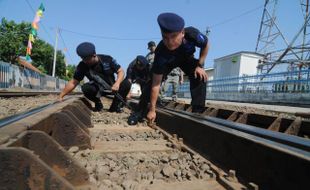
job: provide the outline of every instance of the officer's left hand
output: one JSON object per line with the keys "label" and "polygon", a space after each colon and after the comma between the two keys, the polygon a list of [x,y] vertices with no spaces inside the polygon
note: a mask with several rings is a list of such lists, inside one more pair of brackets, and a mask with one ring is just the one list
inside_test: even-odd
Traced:
{"label": "officer's left hand", "polygon": [[114,92],[118,92],[119,88],[119,84],[116,83],[115,82],[111,88],[112,91]]}
{"label": "officer's left hand", "polygon": [[195,78],[199,77],[201,79],[199,80],[204,80],[204,82],[206,82],[208,78],[208,77],[204,69],[200,67],[196,67],[194,74]]}

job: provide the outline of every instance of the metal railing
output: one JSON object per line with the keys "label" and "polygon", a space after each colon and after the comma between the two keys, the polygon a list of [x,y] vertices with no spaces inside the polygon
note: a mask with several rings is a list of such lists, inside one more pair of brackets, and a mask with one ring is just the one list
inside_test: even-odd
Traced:
{"label": "metal railing", "polygon": [[[279,103],[306,104],[310,104],[310,70],[301,70],[303,71],[285,72],[266,74],[256,75],[237,77],[230,77],[213,80],[208,81],[206,90],[207,92],[207,99],[216,100],[234,101],[247,102],[261,102],[266,103],[270,102]],[[189,82],[185,82],[184,84],[179,86],[179,90],[178,94],[180,98],[181,97],[190,98]],[[172,87],[171,89],[171,85],[168,89],[167,96],[171,95]]]}
{"label": "metal railing", "polygon": [[304,71],[285,72],[269,74],[253,75],[249,76],[237,77],[232,77],[214,80],[208,82],[207,88],[207,92],[211,93],[212,92],[223,92],[230,93],[228,92],[249,93],[278,93],[282,92],[287,93],[308,93],[310,89],[309,90],[310,80],[310,70],[302,70]]}
{"label": "metal railing", "polygon": [[[65,86],[67,82],[67,81],[47,75],[43,74],[41,74],[32,70],[7,63],[3,62],[0,61],[0,89],[17,88],[22,88],[36,90],[57,91],[61,91]],[[80,87],[78,87],[77,90],[80,91]]]}

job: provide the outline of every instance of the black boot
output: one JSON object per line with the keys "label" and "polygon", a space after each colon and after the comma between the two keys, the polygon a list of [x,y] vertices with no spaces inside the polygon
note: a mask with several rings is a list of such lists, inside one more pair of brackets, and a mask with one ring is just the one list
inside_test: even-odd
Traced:
{"label": "black boot", "polygon": [[192,113],[203,113],[205,111],[205,107],[203,106],[197,105],[193,105],[192,108]]}
{"label": "black boot", "polygon": [[95,110],[93,111],[98,111],[98,112],[102,110],[103,109],[103,105],[101,101],[97,101],[96,103],[95,101]]}
{"label": "black boot", "polygon": [[108,111],[110,112],[114,112],[121,113],[123,112],[122,105],[122,103],[118,101],[114,101],[114,99]]}
{"label": "black boot", "polygon": [[135,112],[137,113],[132,113],[129,117],[127,123],[130,125],[136,125],[138,122],[142,122],[143,121],[143,117],[141,113],[142,112]]}

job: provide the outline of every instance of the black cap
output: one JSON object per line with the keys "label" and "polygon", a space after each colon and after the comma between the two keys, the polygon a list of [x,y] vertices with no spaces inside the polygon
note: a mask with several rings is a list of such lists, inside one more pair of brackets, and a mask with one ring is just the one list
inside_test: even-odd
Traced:
{"label": "black cap", "polygon": [[77,54],[82,58],[85,58],[93,55],[96,54],[95,48],[94,44],[93,44],[89,42],[84,42],[80,44],[79,44],[76,49]]}
{"label": "black cap", "polygon": [[139,66],[144,68],[148,63],[147,59],[143,56],[142,55],[138,55],[136,58],[136,62],[137,60],[136,64]]}
{"label": "black cap", "polygon": [[155,46],[156,46],[156,43],[154,41],[150,41],[149,43],[148,41],[148,48]]}
{"label": "black cap", "polygon": [[159,25],[163,33],[164,32],[170,33],[173,32],[177,32],[181,31],[184,27],[185,23],[183,18],[178,15],[174,13],[163,13],[159,15],[157,19]]}

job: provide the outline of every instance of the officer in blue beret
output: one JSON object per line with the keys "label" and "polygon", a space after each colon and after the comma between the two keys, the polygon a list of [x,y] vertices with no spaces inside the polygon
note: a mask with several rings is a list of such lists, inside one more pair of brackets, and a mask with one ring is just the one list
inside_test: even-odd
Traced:
{"label": "officer in blue beret", "polygon": [[[135,124],[137,120],[139,120],[146,115],[148,120],[152,123],[156,117],[156,103],[157,101],[161,83],[174,68],[179,67],[185,74],[189,76],[192,101],[191,100],[192,112],[200,113],[204,111],[205,107],[207,74],[204,69],[204,64],[209,48],[208,38],[197,29],[193,27],[188,27],[184,28],[185,23],[182,17],[173,13],[163,13],[158,16],[157,20],[161,31],[162,39],[156,48],[155,53],[155,58],[151,69],[152,75],[152,81],[144,89],[140,98],[139,107],[138,111],[130,116],[128,120],[128,124]],[[194,58],[194,54],[196,50],[196,47],[200,48],[199,59]],[[151,103],[148,111],[147,106],[149,102]]]}
{"label": "officer in blue beret", "polygon": [[[108,55],[100,54],[96,54],[95,45],[89,42],[83,42],[77,46],[76,51],[82,60],[77,66],[72,80],[69,81],[62,92],[60,94],[59,99],[63,101],[63,97],[69,93],[76,88],[76,87],[85,76],[89,79],[89,82],[83,84],[82,89],[83,94],[90,100],[95,103],[95,111],[101,111],[103,107],[100,97],[103,95],[107,95],[108,90],[112,90],[113,93],[119,93],[124,101],[130,89],[130,85],[127,81],[123,81],[124,77],[124,71],[114,58]],[[115,96],[111,105],[109,109],[110,112],[120,112],[121,100]],[[102,83],[109,85],[105,87]],[[115,79],[114,74],[118,77]]]}
{"label": "officer in blue beret", "polygon": [[[129,84],[135,83],[140,85],[141,90],[143,90],[148,81],[150,81],[151,77],[150,72],[150,65],[148,61],[145,56],[139,55],[128,65],[125,81],[127,79]],[[127,96],[127,100],[128,99],[131,97],[130,92]]]}

